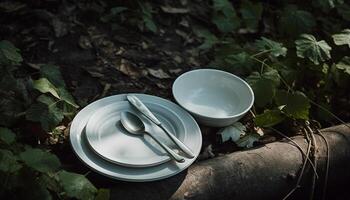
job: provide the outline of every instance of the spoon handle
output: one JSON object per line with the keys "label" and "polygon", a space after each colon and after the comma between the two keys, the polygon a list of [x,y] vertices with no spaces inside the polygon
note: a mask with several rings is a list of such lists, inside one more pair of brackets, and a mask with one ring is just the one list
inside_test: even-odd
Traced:
{"label": "spoon handle", "polygon": [[171,157],[178,162],[183,163],[185,161],[184,157],[183,157],[175,152],[166,145],[151,134],[146,132],[149,136],[159,144]]}

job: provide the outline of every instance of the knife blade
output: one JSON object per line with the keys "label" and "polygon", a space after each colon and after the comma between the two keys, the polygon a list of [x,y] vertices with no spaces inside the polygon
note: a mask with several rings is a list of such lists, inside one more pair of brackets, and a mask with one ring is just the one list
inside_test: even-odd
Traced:
{"label": "knife blade", "polygon": [[183,143],[168,130],[156,117],[146,106],[139,98],[134,95],[127,95],[127,100],[138,110],[150,120],[155,124],[161,128],[176,145],[185,153],[191,158],[195,157],[193,152]]}

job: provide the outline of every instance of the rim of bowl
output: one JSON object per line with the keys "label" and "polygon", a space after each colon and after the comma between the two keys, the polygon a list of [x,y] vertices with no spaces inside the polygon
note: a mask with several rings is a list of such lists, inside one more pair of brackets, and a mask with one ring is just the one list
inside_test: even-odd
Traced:
{"label": "rim of bowl", "polygon": [[[172,86],[172,90],[173,96],[177,103],[182,107],[191,113],[200,117],[212,119],[230,119],[241,116],[248,112],[250,110],[254,103],[255,98],[254,93],[252,89],[248,83],[241,78],[231,73],[225,71],[214,69],[206,68],[204,69],[197,69],[186,72],[177,77]],[[210,71],[212,72],[225,74],[235,78],[242,82],[248,89],[251,95],[251,101],[249,105],[246,109],[239,113],[233,115],[229,115],[225,117],[213,117],[200,114],[199,114],[188,109],[180,103],[175,94],[174,89],[175,84],[184,76],[189,74],[198,72],[200,71]]]}

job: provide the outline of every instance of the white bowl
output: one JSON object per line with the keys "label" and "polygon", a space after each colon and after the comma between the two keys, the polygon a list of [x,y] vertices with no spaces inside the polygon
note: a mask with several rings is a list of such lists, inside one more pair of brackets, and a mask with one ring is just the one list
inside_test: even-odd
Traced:
{"label": "white bowl", "polygon": [[178,77],[173,84],[172,90],[174,97],[178,104],[179,104],[193,115],[200,124],[216,127],[222,127],[227,126],[237,121],[245,115],[251,108],[254,102],[254,94],[250,86],[242,79],[230,73],[218,70],[210,69],[200,69],[187,72]]}

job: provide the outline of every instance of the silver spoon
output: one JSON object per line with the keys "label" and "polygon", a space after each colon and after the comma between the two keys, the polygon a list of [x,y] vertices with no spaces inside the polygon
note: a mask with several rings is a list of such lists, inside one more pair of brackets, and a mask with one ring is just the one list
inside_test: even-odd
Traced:
{"label": "silver spoon", "polygon": [[130,112],[122,112],[121,115],[121,122],[123,126],[129,133],[141,136],[141,135],[146,134],[147,134],[154,140],[176,161],[181,163],[185,161],[184,157],[181,156],[176,153],[171,149],[151,134],[149,133],[145,130],[145,126],[142,120],[136,115]]}

